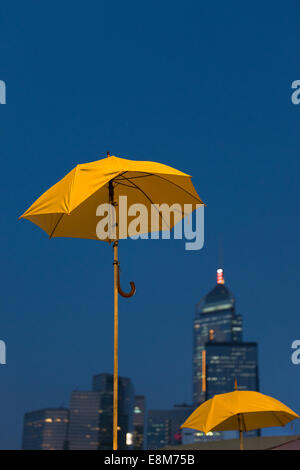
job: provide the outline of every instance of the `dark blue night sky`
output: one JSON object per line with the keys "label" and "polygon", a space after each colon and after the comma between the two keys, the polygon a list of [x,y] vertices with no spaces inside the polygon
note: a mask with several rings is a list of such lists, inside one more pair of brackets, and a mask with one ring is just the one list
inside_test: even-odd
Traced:
{"label": "dark blue night sky", "polygon": [[137,293],[133,299],[120,299],[120,374],[133,378],[137,393],[146,395],[149,408],[171,407],[175,403],[192,402],[192,324],[195,303],[215,285],[215,271],[218,266],[218,243],[222,239],[226,283],[236,297],[238,310],[244,318],[244,339],[259,342],[261,391],[276,397],[300,413],[300,367],[291,363],[291,342],[300,338],[299,303],[299,135],[300,107],[291,103],[291,83],[300,78],[299,53],[299,30],[300,10],[298,1],[247,2],[149,1],[58,1],[44,2],[28,1],[2,1],[0,8],[0,78],[7,84],[7,104],[0,107],[1,177],[1,255],[0,338],[7,343],[7,365],[0,366],[0,448],[20,448],[23,412],[48,406],[67,405],[72,389],[90,389],[92,374],[112,371],[113,304],[112,289],[112,249],[104,242],[67,239],[48,239],[47,235],[29,222],[17,220],[18,216],[46,189],[77,164],[102,158],[108,149],[114,155],[166,163],[192,175],[195,187],[207,205],[205,213],[205,246],[200,252],[185,251],[183,241],[121,241],[120,253],[123,284],[130,280],[136,281]]}

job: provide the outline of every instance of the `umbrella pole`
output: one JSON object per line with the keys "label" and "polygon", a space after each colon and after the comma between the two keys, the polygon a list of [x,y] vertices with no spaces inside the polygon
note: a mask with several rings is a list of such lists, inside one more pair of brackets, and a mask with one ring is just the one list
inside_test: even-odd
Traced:
{"label": "umbrella pole", "polygon": [[113,388],[113,450],[117,450],[118,446],[118,435],[117,437],[118,429],[118,240],[113,243],[114,262],[113,260],[114,270],[114,365]]}
{"label": "umbrella pole", "polygon": [[240,450],[244,450],[243,437],[243,431],[240,430]]}
{"label": "umbrella pole", "polygon": [[238,416],[239,432],[239,436],[240,450],[244,450],[243,434],[242,425],[242,416],[239,412]]}
{"label": "umbrella pole", "polygon": [[[118,239],[115,239],[113,246],[113,255],[114,277],[114,360],[113,383],[113,450],[118,450],[118,287],[119,281],[118,274]],[[113,182],[112,179],[109,183],[109,201],[113,207],[117,206],[114,200],[114,191]],[[111,222],[111,229],[115,222],[116,231],[118,225],[114,219]],[[107,156],[110,157],[109,152],[107,152]]]}

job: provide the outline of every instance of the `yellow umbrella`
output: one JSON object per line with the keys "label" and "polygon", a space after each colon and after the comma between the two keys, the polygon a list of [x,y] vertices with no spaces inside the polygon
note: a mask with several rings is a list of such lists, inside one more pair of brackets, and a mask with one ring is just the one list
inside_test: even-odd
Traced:
{"label": "yellow umbrella", "polygon": [[283,426],[294,419],[300,417],[295,412],[276,399],[254,391],[235,391],[217,395],[200,405],[189,417],[180,428],[186,428],[195,429],[207,433],[211,431],[219,431],[240,430],[240,449],[243,450],[243,432],[250,431],[256,429],[277,426]]}
{"label": "yellow umbrella", "polygon": [[[147,210],[147,216],[141,225],[139,233],[148,233],[152,231],[167,230],[171,228],[186,215],[203,204],[192,183],[190,176],[169,166],[159,163],[144,161],[135,161],[111,156],[108,152],[108,157],[94,162],[78,165],[61,180],[41,195],[21,217],[29,220],[44,230],[50,238],[59,237],[68,237],[83,238],[99,240],[99,233],[97,229],[100,215],[104,215],[103,211],[98,210],[100,204],[107,204],[109,215],[109,224],[107,236],[101,238],[113,243],[114,253],[114,366],[113,431],[113,449],[117,449],[117,425],[118,387],[118,293],[125,297],[131,297],[135,291],[135,284],[131,283],[131,291],[126,294],[121,289],[119,279],[118,240],[127,237],[130,232],[125,221],[127,208],[135,204],[142,204]],[[170,207],[174,204],[184,206],[184,211],[175,210],[173,219],[164,217],[159,209],[159,204],[166,204]],[[150,221],[154,212],[158,216],[157,223],[152,226]],[[123,200],[120,196],[126,196],[126,207],[118,202]]]}

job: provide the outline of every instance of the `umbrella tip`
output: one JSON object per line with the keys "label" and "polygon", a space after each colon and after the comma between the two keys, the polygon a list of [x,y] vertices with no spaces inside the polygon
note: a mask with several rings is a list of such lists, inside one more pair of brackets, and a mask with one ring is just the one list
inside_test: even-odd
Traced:
{"label": "umbrella tip", "polygon": [[234,390],[237,391],[238,389],[237,379],[235,378],[234,386]]}
{"label": "umbrella tip", "polygon": [[110,157],[110,153],[111,152],[107,151],[107,157]]}

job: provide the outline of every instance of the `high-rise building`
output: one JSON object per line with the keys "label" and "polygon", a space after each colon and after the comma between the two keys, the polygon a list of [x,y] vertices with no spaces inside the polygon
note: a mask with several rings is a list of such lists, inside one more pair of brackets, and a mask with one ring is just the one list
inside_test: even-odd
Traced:
{"label": "high-rise building", "polygon": [[[70,412],[69,441],[69,450],[98,450],[103,442],[100,442],[100,418],[102,409],[101,406],[101,392],[85,391],[75,391],[71,393]],[[106,436],[109,438],[109,429]]]}
{"label": "high-rise building", "polygon": [[[99,449],[106,450],[112,449],[113,421],[113,378],[112,374],[100,374],[93,377],[92,391],[79,391],[73,392],[71,396],[70,415],[69,444],[71,450],[80,449],[86,449],[95,450]],[[132,434],[133,428],[133,419],[134,391],[132,383],[129,378],[119,377],[118,384],[118,450],[130,449],[131,441],[127,436]]]}
{"label": "high-rise building", "polygon": [[239,390],[259,390],[258,365],[257,343],[243,342],[242,316],[236,313],[235,299],[225,284],[223,270],[217,269],[217,284],[196,306],[194,325],[193,366],[193,395],[194,407],[218,394],[234,391],[235,379]]}
{"label": "high-rise building", "polygon": [[[134,389],[131,379],[124,377],[118,377],[118,450],[127,449],[131,448],[131,444],[133,428]],[[93,380],[92,389],[101,393],[102,404],[101,423],[105,423],[105,430],[109,429],[112,431],[108,433],[111,441],[109,447],[104,447],[111,450],[112,446],[113,411],[113,374],[102,374],[94,375]],[[101,433],[104,439],[104,434],[101,429]],[[107,436],[106,430],[105,432],[105,436]],[[101,444],[101,449],[104,448]]]}
{"label": "high-rise building", "polygon": [[[100,374],[93,377],[93,391],[73,391],[71,397],[70,410],[63,408],[49,408],[25,413],[24,418],[22,448],[28,450],[32,449],[59,450],[67,449],[74,450],[110,450],[113,446],[113,374]],[[118,385],[118,450],[131,449],[133,444],[133,424],[134,390],[131,379],[119,376]],[[142,427],[142,420],[140,416],[136,421],[137,440],[136,446],[144,445],[144,431]],[[145,420],[144,397],[138,396],[136,400],[136,410],[139,409]]]}
{"label": "high-rise building", "polygon": [[259,387],[258,378],[258,370],[257,343],[242,342],[222,343],[207,342],[206,345],[206,399],[210,399],[217,394],[230,392],[234,390],[236,379],[239,390],[251,390],[258,391]]}
{"label": "high-rise building", "polygon": [[69,421],[69,410],[64,408],[47,408],[26,413],[25,412],[24,419],[22,445],[22,450],[66,450],[68,447],[68,441],[67,441]]}
{"label": "high-rise building", "polygon": [[196,306],[194,325],[193,364],[193,400],[195,407],[207,399],[206,388],[207,383],[206,362],[206,344],[211,342],[216,343],[229,343],[242,342],[242,317],[236,313],[235,300],[229,289],[225,285],[223,274],[223,270],[217,270],[217,284]]}
{"label": "high-rise building", "polygon": [[175,405],[173,409],[167,410],[148,410],[147,431],[147,449],[152,450],[157,449],[161,449],[168,445],[178,445],[182,443],[182,431],[180,427],[193,410],[193,406],[182,404],[184,405]]}
{"label": "high-rise building", "polygon": [[133,445],[132,450],[140,450],[145,449],[146,445],[145,439],[146,435],[146,403],[145,396],[141,395],[136,395],[134,400],[133,419]]}

